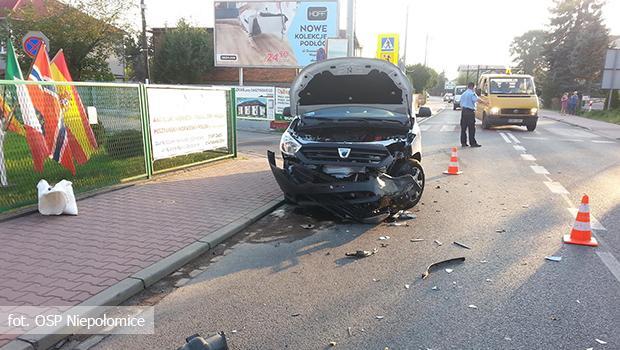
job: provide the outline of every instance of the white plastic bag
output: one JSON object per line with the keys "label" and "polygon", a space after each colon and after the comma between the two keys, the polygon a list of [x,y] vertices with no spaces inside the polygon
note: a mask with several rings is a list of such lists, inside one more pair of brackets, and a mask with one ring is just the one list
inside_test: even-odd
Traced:
{"label": "white plastic bag", "polygon": [[59,215],[63,214],[74,215],[78,215],[77,203],[73,192],[72,183],[64,179],[52,187],[51,187],[47,181],[42,180],[37,184],[39,202],[38,200],[38,206],[39,212],[43,215]]}

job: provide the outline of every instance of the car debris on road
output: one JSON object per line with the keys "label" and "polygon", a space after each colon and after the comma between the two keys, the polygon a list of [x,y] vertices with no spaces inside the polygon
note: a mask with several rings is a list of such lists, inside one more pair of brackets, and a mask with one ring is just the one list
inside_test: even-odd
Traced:
{"label": "car debris on road", "polygon": [[562,260],[562,257],[558,256],[546,256],[545,259],[550,261],[559,262]]}
{"label": "car debris on road", "polygon": [[453,244],[461,247],[467,249],[471,250],[471,247],[468,246],[462,243],[455,241],[454,240]]}
{"label": "car debris on road", "polygon": [[456,263],[461,263],[465,261],[465,257],[459,257],[455,258],[449,259],[434,263],[428,266],[426,270],[422,275],[422,279],[426,279],[432,271],[442,267],[446,265],[448,265]]}
{"label": "car debris on road", "polygon": [[358,250],[355,252],[351,252],[345,253],[345,256],[349,257],[358,258],[365,258],[373,255],[377,253],[379,249],[375,248],[371,251],[362,250]]}
{"label": "car debris on road", "polygon": [[425,241],[425,239],[419,238],[414,238],[409,240],[411,241],[409,242],[418,242]]}

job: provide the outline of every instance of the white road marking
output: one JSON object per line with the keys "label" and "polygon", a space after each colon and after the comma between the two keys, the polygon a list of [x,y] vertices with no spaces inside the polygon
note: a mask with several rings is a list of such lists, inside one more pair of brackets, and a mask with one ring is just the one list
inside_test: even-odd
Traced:
{"label": "white road marking", "polygon": [[524,139],[537,140],[548,140],[548,138],[546,137],[535,137],[527,136],[523,136]]}
{"label": "white road marking", "polygon": [[503,138],[505,142],[510,144],[511,143],[512,143],[504,133],[501,132],[499,133],[502,138]]}
{"label": "white road marking", "polygon": [[537,174],[550,174],[543,166],[533,165],[529,167]]}
{"label": "white road marking", "polygon": [[561,139],[558,141],[569,142],[584,142],[584,140],[578,139]]}
{"label": "white road marking", "polygon": [[513,148],[518,151],[521,151],[526,152],[526,150],[523,146],[519,145],[513,145]]}
{"label": "white road marking", "polygon": [[510,138],[514,140],[514,142],[518,144],[518,143],[522,143],[511,133],[507,133],[507,134]]}
{"label": "white road marking", "polygon": [[420,125],[419,127],[421,131],[426,131],[430,129],[432,125]]}
{"label": "white road marking", "polygon": [[[606,230],[606,228],[590,213],[591,228],[595,230]],[[572,217],[576,217],[578,212],[578,209],[571,207],[566,209],[571,213]]]}
{"label": "white road marking", "polygon": [[596,253],[602,261],[619,282],[620,280],[620,263],[611,253],[598,250],[596,250]]}
{"label": "white road marking", "polygon": [[592,140],[593,143],[608,144],[612,144],[617,143],[613,141],[599,140]]}
{"label": "white road marking", "polygon": [[528,161],[536,161],[536,159],[533,155],[529,154],[521,154],[521,158]]}
{"label": "white road marking", "polygon": [[443,125],[440,130],[442,132],[450,132],[455,131],[456,125]]}
{"label": "white road marking", "polygon": [[569,192],[558,182],[549,181],[545,181],[544,183],[548,188],[551,192],[558,194],[569,194]]}

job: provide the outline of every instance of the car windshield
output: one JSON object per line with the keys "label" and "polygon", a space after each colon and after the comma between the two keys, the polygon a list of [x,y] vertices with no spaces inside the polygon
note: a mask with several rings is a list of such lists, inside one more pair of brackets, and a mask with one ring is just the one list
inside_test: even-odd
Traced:
{"label": "car windshield", "polygon": [[457,88],[455,89],[455,93],[456,95],[460,95],[464,92],[466,91],[466,87],[460,87],[462,88]]}
{"label": "car windshield", "polygon": [[384,109],[364,106],[341,106],[337,107],[333,107],[325,108],[310,112],[304,113],[301,117],[322,118],[337,118],[341,117],[354,118],[391,118],[404,116],[403,114],[395,113]]}
{"label": "car windshield", "polygon": [[490,78],[490,94],[525,94],[532,95],[535,93],[533,85],[532,79],[527,77],[522,77],[518,78],[515,77],[511,78]]}

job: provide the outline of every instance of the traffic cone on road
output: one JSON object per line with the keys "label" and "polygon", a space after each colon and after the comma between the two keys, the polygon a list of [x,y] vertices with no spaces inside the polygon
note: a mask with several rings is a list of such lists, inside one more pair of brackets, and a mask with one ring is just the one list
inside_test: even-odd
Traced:
{"label": "traffic cone on road", "polygon": [[589,198],[587,195],[583,195],[576,219],[570,234],[563,237],[563,241],[566,243],[573,244],[591,246],[598,246],[598,242],[592,235],[590,221]]}
{"label": "traffic cone on road", "polygon": [[458,159],[457,154],[457,148],[452,146],[450,162],[448,169],[443,173],[445,174],[454,175],[458,175],[462,173],[459,169]]}

